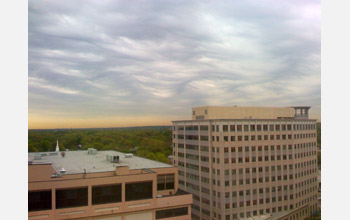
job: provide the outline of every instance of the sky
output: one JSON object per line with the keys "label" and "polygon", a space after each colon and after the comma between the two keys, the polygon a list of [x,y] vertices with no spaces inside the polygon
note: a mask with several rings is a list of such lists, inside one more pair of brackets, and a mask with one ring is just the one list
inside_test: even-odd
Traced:
{"label": "sky", "polygon": [[215,1],[156,1],[152,0],[140,1],[97,0],[93,1],[56,1],[28,0],[28,77],[29,129],[144,126],[155,125],[170,125],[172,120],[191,119],[191,108],[201,106],[274,106],[281,107],[297,105],[313,106],[310,111],[311,118],[321,120],[321,2],[312,0],[269,1],[265,0]]}

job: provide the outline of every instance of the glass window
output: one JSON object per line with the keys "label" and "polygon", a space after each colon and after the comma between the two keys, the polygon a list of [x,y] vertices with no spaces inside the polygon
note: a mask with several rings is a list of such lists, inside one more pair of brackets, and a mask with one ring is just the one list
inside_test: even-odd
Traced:
{"label": "glass window", "polygon": [[173,217],[188,215],[188,208],[186,207],[181,207],[183,208],[168,209],[164,210],[156,211],[156,219],[170,218]]}
{"label": "glass window", "polygon": [[121,202],[121,184],[115,184],[117,185],[98,186],[93,186],[92,189],[92,204],[94,205],[99,204],[114,203]]}
{"label": "glass window", "polygon": [[152,197],[153,190],[152,181],[148,181],[150,182],[129,183],[126,183],[125,186],[125,194],[126,201],[138,200],[145,199],[151,199]]}
{"label": "glass window", "polygon": [[228,132],[228,125],[223,125],[223,132]]}
{"label": "glass window", "polygon": [[46,190],[48,191],[32,191],[28,192],[28,212],[33,211],[48,210],[52,209],[52,202],[51,198],[52,193],[51,190]]}
{"label": "glass window", "polygon": [[255,131],[255,125],[250,125],[250,131]]}
{"label": "glass window", "polygon": [[73,207],[83,206],[87,206],[88,204],[88,189],[89,188],[85,187],[84,188],[64,189],[57,189],[56,192],[56,209]]}

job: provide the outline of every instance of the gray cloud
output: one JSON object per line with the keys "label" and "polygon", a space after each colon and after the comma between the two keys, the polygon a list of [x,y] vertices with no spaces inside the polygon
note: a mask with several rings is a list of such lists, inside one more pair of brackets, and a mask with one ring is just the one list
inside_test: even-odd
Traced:
{"label": "gray cloud", "polygon": [[29,113],[57,116],[83,117],[123,115],[128,116],[156,115],[169,116],[169,121],[175,116],[189,117],[190,108],[202,105],[238,105],[271,106],[312,105],[314,115],[320,115],[320,1],[237,1],[233,2],[215,1],[117,1],[49,1],[29,0]]}

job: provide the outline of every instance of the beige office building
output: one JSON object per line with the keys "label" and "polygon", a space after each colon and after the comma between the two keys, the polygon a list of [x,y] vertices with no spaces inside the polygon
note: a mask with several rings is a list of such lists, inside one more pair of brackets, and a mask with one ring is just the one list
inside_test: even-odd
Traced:
{"label": "beige office building", "polygon": [[88,219],[111,220],[191,220],[191,212],[192,195],[178,189],[178,175],[177,168],[170,165],[114,151],[99,151],[92,149],[81,151],[71,151],[59,152],[58,146],[56,152],[29,153],[28,178],[28,219]]}
{"label": "beige office building", "polygon": [[259,107],[207,107],[192,108],[192,120],[173,121],[173,164],[179,168],[179,188],[193,194],[192,219],[218,219],[222,220],[241,219],[280,219],[284,220],[297,219],[303,219],[317,212],[317,175],[316,120],[308,119],[308,111],[310,107],[291,107],[281,108]]}

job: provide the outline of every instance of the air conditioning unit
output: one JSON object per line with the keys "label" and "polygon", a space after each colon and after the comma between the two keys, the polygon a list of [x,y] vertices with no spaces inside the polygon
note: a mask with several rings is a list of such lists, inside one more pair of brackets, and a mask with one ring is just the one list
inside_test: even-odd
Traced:
{"label": "air conditioning unit", "polygon": [[115,163],[119,163],[119,156],[113,156],[113,158],[112,162]]}
{"label": "air conditioning unit", "polygon": [[127,153],[126,155],[125,153],[125,158],[132,158],[133,156],[133,154],[131,153]]}
{"label": "air conditioning unit", "polygon": [[106,157],[108,158],[105,158],[109,161],[111,161],[113,163],[119,163],[120,156],[119,158],[119,156],[111,155],[107,155]]}

